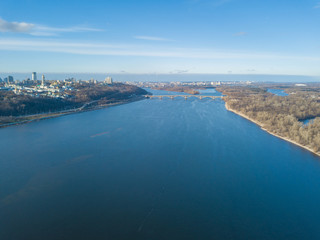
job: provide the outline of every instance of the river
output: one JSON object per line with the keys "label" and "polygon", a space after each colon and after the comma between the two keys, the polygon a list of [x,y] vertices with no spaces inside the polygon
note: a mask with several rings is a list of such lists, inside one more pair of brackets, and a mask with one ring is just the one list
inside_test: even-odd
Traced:
{"label": "river", "polygon": [[[90,112],[86,112],[0,129],[0,240],[107,239],[295,239],[320,239],[319,221],[320,217],[320,159],[308,151],[270,135],[251,122],[226,110],[222,99],[162,99],[149,99]],[[220,95],[213,89],[200,92],[204,95]],[[164,92],[150,90],[155,94]]]}

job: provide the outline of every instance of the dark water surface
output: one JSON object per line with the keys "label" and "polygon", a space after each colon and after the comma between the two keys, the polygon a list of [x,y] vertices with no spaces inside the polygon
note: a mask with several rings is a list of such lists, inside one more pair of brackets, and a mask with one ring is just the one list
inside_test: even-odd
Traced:
{"label": "dark water surface", "polygon": [[[0,130],[0,240],[103,239],[320,239],[320,163],[319,158],[304,150],[268,134],[252,123],[226,110],[221,100],[191,98],[187,99],[146,100],[101,110],[66,116]],[[202,94],[216,94],[214,90]]]}

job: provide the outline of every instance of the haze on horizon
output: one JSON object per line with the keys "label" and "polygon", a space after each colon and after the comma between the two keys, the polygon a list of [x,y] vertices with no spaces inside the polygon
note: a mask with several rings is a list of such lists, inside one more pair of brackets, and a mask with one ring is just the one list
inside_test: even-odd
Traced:
{"label": "haze on horizon", "polygon": [[0,1],[0,72],[102,72],[125,73],[158,73],[167,74],[174,73],[251,74],[274,74],[320,76],[320,32],[319,28],[320,16],[320,0],[291,1],[215,0],[139,1],[104,1],[100,0],[86,1],[67,1],[13,0],[15,1]]}

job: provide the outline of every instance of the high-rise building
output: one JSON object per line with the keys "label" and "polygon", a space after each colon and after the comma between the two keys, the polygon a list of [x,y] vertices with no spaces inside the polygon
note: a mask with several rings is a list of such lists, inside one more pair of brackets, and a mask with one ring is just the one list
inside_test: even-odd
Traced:
{"label": "high-rise building", "polygon": [[14,78],[12,76],[8,76],[7,81],[9,83],[13,83],[14,82]]}
{"label": "high-rise building", "polygon": [[109,85],[112,85],[113,83],[113,81],[111,77],[106,77],[104,82]]}
{"label": "high-rise building", "polygon": [[37,80],[37,76],[36,72],[33,72],[32,75],[32,80],[35,81]]}

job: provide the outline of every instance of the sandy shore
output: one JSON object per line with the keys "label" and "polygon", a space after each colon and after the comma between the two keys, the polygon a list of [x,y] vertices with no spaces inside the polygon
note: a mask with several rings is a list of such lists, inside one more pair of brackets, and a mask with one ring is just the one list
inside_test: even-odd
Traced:
{"label": "sandy shore", "polygon": [[262,123],[259,122],[254,120],[247,116],[242,113],[239,112],[230,108],[228,104],[225,101],[225,106],[227,110],[232,112],[252,122],[261,127],[261,129],[276,137],[280,138],[286,141],[296,145],[307,150],[320,157],[320,153],[318,153],[314,151],[310,148],[294,141],[288,138],[284,137],[281,136],[271,132],[264,128]]}

